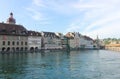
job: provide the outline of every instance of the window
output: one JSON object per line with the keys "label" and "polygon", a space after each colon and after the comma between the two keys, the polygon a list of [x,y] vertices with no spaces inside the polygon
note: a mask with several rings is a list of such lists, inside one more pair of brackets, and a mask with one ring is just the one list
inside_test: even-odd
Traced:
{"label": "window", "polygon": [[6,29],[2,29],[1,31],[5,33],[6,33]]}
{"label": "window", "polygon": [[3,45],[5,45],[5,41],[3,41]]}
{"label": "window", "polygon": [[13,30],[11,31],[13,35],[14,34],[16,33],[16,30]]}
{"label": "window", "polygon": [[27,42],[25,42],[25,45],[27,45]]}
{"label": "window", "polygon": [[19,45],[19,42],[17,42],[17,45]]}
{"label": "window", "polygon": [[22,40],[21,45],[23,45],[23,41]]}
{"label": "window", "polygon": [[8,45],[10,45],[10,41],[8,41]]}
{"label": "window", "polygon": [[12,45],[15,45],[15,42],[13,40]]}

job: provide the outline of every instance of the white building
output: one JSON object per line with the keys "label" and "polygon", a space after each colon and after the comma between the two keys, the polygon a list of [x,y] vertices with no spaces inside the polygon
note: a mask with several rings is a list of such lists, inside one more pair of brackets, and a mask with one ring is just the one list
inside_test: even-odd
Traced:
{"label": "white building", "polygon": [[65,36],[61,33],[55,33],[56,37],[57,37],[56,41],[56,45],[57,49],[62,49],[63,48],[62,45],[62,40],[64,37]]}
{"label": "white building", "polygon": [[33,31],[28,31],[28,49],[32,51],[42,50],[41,49],[41,33]]}
{"label": "white building", "polygon": [[80,48],[91,49],[95,48],[94,47],[94,40],[91,38],[87,36],[80,36]]}
{"label": "white building", "polygon": [[60,35],[58,34],[53,33],[55,32],[43,32],[41,33],[42,35],[42,49],[61,49],[62,48]]}
{"label": "white building", "polygon": [[69,42],[69,44],[71,49],[77,49],[81,48],[86,49],[93,49],[94,47],[94,40],[91,38],[87,36],[84,36],[77,32],[68,32],[66,35],[66,37],[70,38],[69,39],[70,44]]}

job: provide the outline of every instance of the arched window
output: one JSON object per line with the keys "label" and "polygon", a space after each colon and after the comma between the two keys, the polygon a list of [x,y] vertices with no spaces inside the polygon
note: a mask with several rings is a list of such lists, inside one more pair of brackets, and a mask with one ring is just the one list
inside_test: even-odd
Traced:
{"label": "arched window", "polygon": [[22,40],[21,45],[23,45],[23,41]]}
{"label": "arched window", "polygon": [[8,41],[8,45],[10,45],[10,41]]}
{"label": "arched window", "polygon": [[15,45],[15,42],[13,40],[12,45]]}
{"label": "arched window", "polygon": [[5,41],[3,41],[3,45],[5,45]]}
{"label": "arched window", "polygon": [[17,45],[19,45],[19,42],[17,42]]}
{"label": "arched window", "polygon": [[27,42],[25,42],[25,45],[27,45]]}

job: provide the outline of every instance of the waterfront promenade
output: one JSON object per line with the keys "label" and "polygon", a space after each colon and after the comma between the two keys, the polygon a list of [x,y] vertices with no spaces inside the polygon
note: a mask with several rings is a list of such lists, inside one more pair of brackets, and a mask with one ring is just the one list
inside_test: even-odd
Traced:
{"label": "waterfront promenade", "polygon": [[110,45],[106,45],[105,48],[105,49],[109,50],[118,51],[120,52],[120,44],[108,44]]}
{"label": "waterfront promenade", "polygon": [[51,52],[47,52],[29,53],[16,53],[4,54],[0,54],[0,79],[120,79],[120,72],[119,67],[120,69],[120,62],[119,64],[120,58],[120,53],[114,52],[116,51],[102,50],[83,50],[79,51],[73,51],[67,52],[63,51]]}

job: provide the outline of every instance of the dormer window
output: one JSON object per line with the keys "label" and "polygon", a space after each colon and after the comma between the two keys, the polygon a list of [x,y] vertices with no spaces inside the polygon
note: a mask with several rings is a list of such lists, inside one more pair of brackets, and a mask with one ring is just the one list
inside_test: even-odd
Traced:
{"label": "dormer window", "polygon": [[33,33],[29,34],[32,35],[33,35]]}
{"label": "dormer window", "polygon": [[11,33],[14,34],[16,33],[16,30],[12,30]]}
{"label": "dormer window", "polygon": [[1,32],[8,32],[4,29],[2,29]]}
{"label": "dormer window", "polygon": [[22,31],[21,34],[25,35],[27,33],[24,31]]}

